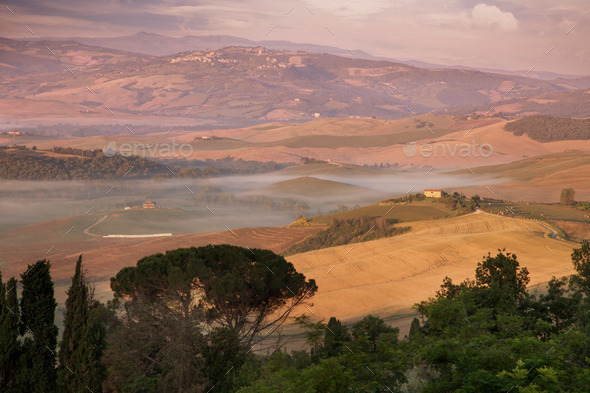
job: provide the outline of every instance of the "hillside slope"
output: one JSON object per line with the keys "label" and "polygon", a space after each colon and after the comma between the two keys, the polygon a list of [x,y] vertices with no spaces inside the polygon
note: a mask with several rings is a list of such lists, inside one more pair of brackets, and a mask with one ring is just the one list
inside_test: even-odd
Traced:
{"label": "hillside slope", "polygon": [[[476,213],[470,215],[440,220],[410,223],[412,229],[409,233],[390,238],[376,240],[354,245],[341,246],[289,256],[288,260],[294,264],[297,270],[316,280],[319,290],[313,299],[315,318],[328,319],[331,315],[343,319],[355,319],[370,313],[385,316],[408,312],[415,303],[434,295],[446,275],[457,281],[473,276],[477,262],[488,252],[495,253],[500,247],[516,254],[522,266],[528,267],[531,272],[531,286],[547,282],[551,277],[567,275],[570,264],[571,244],[547,238],[542,235],[548,230],[533,221],[523,221],[497,216]],[[306,309],[300,310],[312,316]]]}

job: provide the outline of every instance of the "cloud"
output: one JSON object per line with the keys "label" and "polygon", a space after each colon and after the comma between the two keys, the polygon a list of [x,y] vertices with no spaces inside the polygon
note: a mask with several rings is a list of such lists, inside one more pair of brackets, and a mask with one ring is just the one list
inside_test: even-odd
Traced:
{"label": "cloud", "polygon": [[518,26],[517,18],[510,12],[506,12],[494,5],[489,5],[482,3],[475,5],[472,11],[472,16],[474,23],[480,26],[501,31],[508,32],[517,30]]}

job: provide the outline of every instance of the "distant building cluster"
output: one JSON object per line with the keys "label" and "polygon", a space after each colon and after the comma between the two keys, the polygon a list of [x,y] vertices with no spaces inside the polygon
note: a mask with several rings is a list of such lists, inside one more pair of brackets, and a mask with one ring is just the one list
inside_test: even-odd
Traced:
{"label": "distant building cluster", "polygon": [[156,207],[156,202],[150,201],[146,201],[144,202],[143,202],[142,206],[125,206],[125,210],[130,210],[149,209],[155,209]]}

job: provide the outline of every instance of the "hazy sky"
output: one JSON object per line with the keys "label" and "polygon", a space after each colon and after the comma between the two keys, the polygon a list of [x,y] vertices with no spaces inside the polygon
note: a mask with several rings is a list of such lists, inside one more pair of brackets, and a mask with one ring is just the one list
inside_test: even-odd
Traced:
{"label": "hazy sky", "polygon": [[401,59],[413,59],[449,65],[457,64],[480,67],[526,70],[530,68],[573,74],[590,74],[590,2],[580,0],[563,1],[539,0],[500,1],[462,0],[449,1],[433,0],[402,0],[398,1],[376,0],[315,0],[307,2],[274,0],[195,0],[7,0],[0,11],[0,35],[11,37],[31,37],[28,27],[38,36],[114,36],[146,31],[175,36],[213,34],[227,34],[258,40],[285,40],[365,50],[372,54]]}

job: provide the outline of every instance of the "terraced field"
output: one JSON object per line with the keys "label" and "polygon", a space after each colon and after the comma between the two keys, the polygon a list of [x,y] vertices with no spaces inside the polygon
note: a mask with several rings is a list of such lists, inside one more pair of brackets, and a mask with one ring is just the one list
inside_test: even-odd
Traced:
{"label": "terraced field", "polygon": [[[253,248],[264,248],[279,252],[308,236],[322,229],[322,227],[294,228],[272,227],[250,228],[240,228],[217,232],[193,235],[176,235],[168,237],[150,238],[107,238],[97,237],[85,240],[54,242],[52,237],[40,233],[35,235],[32,230],[42,230],[38,225],[34,229],[28,228],[31,237],[38,240],[28,242],[25,247],[17,245],[4,238],[0,245],[0,256],[5,263],[0,263],[4,277],[18,276],[25,271],[26,265],[47,257],[52,263],[52,276],[57,285],[56,296],[60,305],[65,300],[65,293],[60,288],[66,289],[69,284],[78,255],[83,254],[85,266],[88,270],[88,276],[95,284],[98,297],[105,301],[110,298],[109,280],[123,267],[133,265],[140,259],[145,256],[182,247],[199,246],[224,243]],[[51,222],[42,227],[48,233],[65,223],[59,222]]]}
{"label": "terraced field", "polygon": [[459,217],[411,223],[412,229],[408,234],[351,245],[341,246],[294,255],[288,258],[298,270],[317,281],[319,290],[309,311],[302,307],[300,311],[318,319],[333,316],[346,320],[353,320],[370,313],[386,317],[410,313],[412,305],[433,295],[446,275],[457,281],[473,277],[476,266],[488,252],[495,253],[500,247],[516,254],[522,266],[528,267],[531,273],[531,285],[538,285],[546,282],[553,276],[569,275],[570,257],[574,244],[551,239],[545,235],[549,231],[533,221],[515,219],[481,213],[475,213]]}

